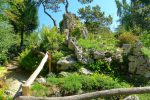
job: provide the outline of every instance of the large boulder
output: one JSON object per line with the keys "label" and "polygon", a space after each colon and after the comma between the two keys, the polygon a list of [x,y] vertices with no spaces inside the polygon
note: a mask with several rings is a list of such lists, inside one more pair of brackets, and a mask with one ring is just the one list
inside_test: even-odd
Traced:
{"label": "large boulder", "polygon": [[68,56],[61,58],[57,63],[57,69],[60,70],[64,70],[62,71],[70,69],[74,66],[74,63],[75,65],[77,61],[74,57],[70,56]]}

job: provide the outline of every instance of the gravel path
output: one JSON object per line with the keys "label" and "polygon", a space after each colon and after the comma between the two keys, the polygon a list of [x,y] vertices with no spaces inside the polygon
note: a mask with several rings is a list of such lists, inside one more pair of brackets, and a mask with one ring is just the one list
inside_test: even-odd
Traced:
{"label": "gravel path", "polygon": [[21,71],[22,70],[16,69],[13,71],[9,71],[6,77],[6,84],[8,87],[7,91],[8,93],[9,94],[13,97],[15,97],[19,95],[21,95],[21,86],[25,80],[26,81],[28,79],[28,75]]}

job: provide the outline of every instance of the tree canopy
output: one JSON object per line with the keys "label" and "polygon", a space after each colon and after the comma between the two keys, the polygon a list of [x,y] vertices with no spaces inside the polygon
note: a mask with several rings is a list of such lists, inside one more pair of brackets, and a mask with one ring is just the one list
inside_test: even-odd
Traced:
{"label": "tree canopy", "polygon": [[33,31],[33,30],[37,28],[38,24],[38,17],[36,5],[34,1],[32,0],[12,0],[8,2],[9,6],[7,10],[5,11],[6,15],[10,22],[13,26],[16,33],[18,33],[19,31],[21,38],[21,40],[20,47],[24,46],[23,45],[23,37],[24,33],[29,33]]}
{"label": "tree canopy", "polygon": [[110,15],[107,17],[106,17],[104,12],[102,12],[100,7],[97,5],[93,7],[89,6],[84,7],[86,8],[80,8],[78,12],[80,16],[80,18],[84,20],[85,22],[85,24],[87,28],[90,32],[97,33],[100,29],[102,32],[103,28],[104,30],[108,29],[108,27],[112,22],[112,17]]}

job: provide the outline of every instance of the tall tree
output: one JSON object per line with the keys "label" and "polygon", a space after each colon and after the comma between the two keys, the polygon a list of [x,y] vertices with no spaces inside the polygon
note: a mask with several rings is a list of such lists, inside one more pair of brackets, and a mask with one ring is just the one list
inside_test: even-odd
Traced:
{"label": "tall tree", "polygon": [[[131,29],[138,33],[141,32],[141,31],[150,30],[150,0],[131,0],[130,3],[126,3],[128,2],[125,0],[121,0],[123,1],[116,0],[116,4],[118,9],[117,14],[120,18],[121,26],[124,26],[127,30]],[[138,30],[136,29],[140,28],[140,31],[138,32]]]}
{"label": "tall tree", "polygon": [[108,26],[112,23],[112,17],[110,15],[107,17],[105,17],[105,13],[101,11],[101,8],[97,5],[93,7],[89,6],[84,7],[86,8],[80,8],[78,12],[80,16],[80,18],[84,20],[85,22],[85,24],[88,30],[89,31],[93,33],[98,33],[100,31],[104,30],[108,30]]}
{"label": "tall tree", "polygon": [[23,46],[23,42],[24,36],[25,33],[29,33],[36,29],[38,25],[38,18],[37,9],[34,1],[32,0],[10,0],[12,1],[8,1],[9,7],[6,11],[6,15],[8,18],[10,22],[13,26],[16,33],[20,33],[21,42],[20,43],[20,48],[22,51]]}
{"label": "tall tree", "polygon": [[55,12],[55,13],[60,11],[60,4],[64,2],[64,0],[38,0],[36,1],[38,6],[42,5],[44,9],[44,13],[50,17],[53,22],[53,24],[56,28],[57,27],[56,20],[55,21],[54,17],[52,17],[52,15],[48,12],[52,11],[50,12]]}
{"label": "tall tree", "polygon": [[[68,9],[69,5],[69,0],[62,0],[65,6],[65,12],[68,13],[69,13]],[[83,4],[87,4],[92,2],[94,0],[78,0],[79,3]]]}

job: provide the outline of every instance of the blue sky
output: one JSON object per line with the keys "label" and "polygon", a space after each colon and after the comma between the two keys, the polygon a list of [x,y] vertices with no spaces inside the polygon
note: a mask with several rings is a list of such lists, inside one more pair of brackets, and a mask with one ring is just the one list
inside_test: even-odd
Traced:
{"label": "blue sky", "polygon": [[[93,6],[98,5],[100,6],[102,11],[106,13],[105,14],[106,16],[111,15],[113,18],[113,22],[111,26],[111,30],[113,30],[113,32],[119,23],[116,21],[119,19],[117,15],[117,10],[115,2],[115,0],[94,0],[91,4],[87,4]],[[43,8],[44,7],[40,6],[39,11],[39,22],[40,24],[39,28],[40,28],[44,25],[51,27],[53,27],[53,23],[51,19],[43,12]],[[78,12],[78,9],[87,6],[85,5],[81,5],[81,4],[76,1],[78,0],[69,0],[69,11],[78,15],[77,10]],[[57,26],[59,26],[59,22],[62,20],[62,16],[64,13],[64,7],[62,4],[61,8],[61,12],[56,13],[50,12],[49,13],[55,18],[57,22]]]}

